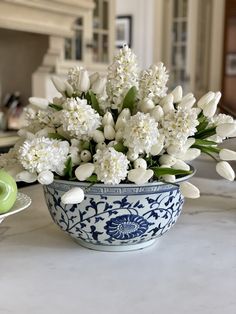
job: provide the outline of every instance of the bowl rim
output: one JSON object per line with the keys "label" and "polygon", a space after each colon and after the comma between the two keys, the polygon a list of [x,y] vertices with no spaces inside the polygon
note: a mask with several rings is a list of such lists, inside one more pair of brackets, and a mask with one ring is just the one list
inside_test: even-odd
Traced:
{"label": "bowl rim", "polygon": [[181,177],[177,179],[174,183],[168,182],[164,182],[156,181],[138,185],[138,184],[133,183],[117,184],[111,185],[113,184],[95,183],[93,184],[89,182],[75,181],[66,180],[54,179],[52,186],[54,183],[61,184],[66,184],[75,185],[83,187],[96,187],[100,188],[104,187],[111,188],[119,188],[138,187],[143,187],[158,186],[173,185],[173,186],[181,182],[189,180],[189,179],[195,175],[196,171],[196,170],[191,164],[190,167],[191,171],[192,169],[192,173]]}

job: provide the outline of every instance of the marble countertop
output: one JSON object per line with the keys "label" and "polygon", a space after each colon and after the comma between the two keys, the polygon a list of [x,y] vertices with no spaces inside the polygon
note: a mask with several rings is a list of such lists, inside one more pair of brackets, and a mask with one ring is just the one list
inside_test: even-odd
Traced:
{"label": "marble countertop", "polygon": [[117,253],[107,253],[88,250],[79,246],[59,229],[52,221],[46,208],[41,187],[35,185],[21,190],[30,196],[33,202],[30,208],[18,214],[5,219],[0,227],[0,314],[66,314],[70,313],[87,314],[116,314],[120,313],[129,314],[155,314],[159,313],[166,314],[236,314],[236,182],[232,183],[197,178],[191,181],[201,187],[202,195],[200,199],[186,201],[183,213],[171,231],[161,238],[157,244],[143,250],[137,251]]}

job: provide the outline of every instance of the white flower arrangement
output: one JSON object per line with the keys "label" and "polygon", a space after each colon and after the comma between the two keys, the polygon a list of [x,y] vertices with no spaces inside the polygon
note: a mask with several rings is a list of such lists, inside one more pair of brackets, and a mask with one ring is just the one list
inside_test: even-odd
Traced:
{"label": "white flower arrangement", "polygon": [[[202,153],[210,155],[216,162],[216,170],[219,175],[231,181],[235,180],[235,172],[227,161],[236,160],[236,152],[221,148],[217,145],[227,138],[236,136],[236,121],[230,116],[223,114],[217,114],[217,105],[221,96],[220,92],[209,92],[197,101],[192,93],[183,96],[182,86],[177,86],[174,90],[169,92],[167,87],[168,75],[165,66],[161,63],[154,65],[144,71],[139,71],[135,54],[125,45],[115,58],[113,64],[109,66],[107,78],[96,73],[90,75],[86,69],[75,67],[69,71],[68,78],[65,82],[57,78],[53,78],[53,82],[57,90],[61,93],[61,97],[53,99],[52,104],[44,99],[32,97],[27,108],[28,126],[19,131],[20,139],[14,148],[7,154],[0,156],[0,166],[8,171],[18,180],[29,182],[37,180],[42,184],[49,184],[53,182],[54,178],[83,181],[94,183],[114,184],[127,183],[145,184],[154,181],[163,181],[175,184],[176,177],[186,175],[193,172],[187,162],[196,158]],[[185,196],[195,198],[199,196],[199,191],[192,183],[179,183],[181,191]],[[63,198],[64,202],[74,199],[71,192]]]}

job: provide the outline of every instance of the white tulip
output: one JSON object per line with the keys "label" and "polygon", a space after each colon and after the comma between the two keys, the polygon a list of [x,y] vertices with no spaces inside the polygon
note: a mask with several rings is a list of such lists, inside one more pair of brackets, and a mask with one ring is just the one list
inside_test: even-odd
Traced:
{"label": "white tulip", "polygon": [[224,178],[230,181],[234,181],[235,177],[235,173],[231,166],[230,165],[227,161],[221,161],[217,163],[216,168],[217,173]]}
{"label": "white tulip", "polygon": [[47,137],[49,133],[55,133],[55,129],[53,128],[46,127],[42,129],[35,133],[37,134],[34,134],[38,137]]}
{"label": "white tulip", "polygon": [[116,131],[120,129],[122,129],[126,126],[127,120],[126,118],[121,116],[122,115],[119,115],[116,122],[115,129]]}
{"label": "white tulip", "polygon": [[176,179],[175,175],[166,174],[166,175],[161,176],[161,179],[166,182],[173,183],[177,180]]}
{"label": "white tulip", "polygon": [[60,92],[60,93],[64,94],[65,90],[66,90],[66,86],[65,82],[58,77],[54,76],[53,78],[52,76],[52,81],[54,85],[58,92]]}
{"label": "white tulip", "polygon": [[221,137],[228,137],[232,135],[236,130],[236,123],[224,123],[222,124],[221,124],[216,127],[216,131],[217,135],[219,135]]}
{"label": "white tulip", "polygon": [[23,171],[19,173],[15,176],[15,179],[17,182],[22,181],[28,183],[32,183],[36,181],[37,179],[37,174],[28,172],[29,171]]}
{"label": "white tulip", "polygon": [[174,169],[183,170],[189,171],[190,170],[190,166],[182,160],[181,159],[177,159],[174,165],[172,165],[173,170]]}
{"label": "white tulip", "polygon": [[81,69],[83,70],[80,70],[79,74],[79,78],[77,88],[79,91],[84,92],[88,91],[88,90],[90,87],[90,82],[89,75],[87,70]]}
{"label": "white tulip", "polygon": [[66,80],[65,85],[66,89],[66,93],[70,98],[72,96],[74,91],[73,92],[73,88]]}
{"label": "white tulip", "polygon": [[115,136],[115,139],[118,143],[121,139],[122,141],[123,135],[123,130],[122,129],[118,129]]}
{"label": "white tulip", "polygon": [[219,91],[215,93],[215,99],[217,103],[220,101],[222,95],[223,94]]}
{"label": "white tulip", "polygon": [[187,198],[193,198],[193,199],[201,197],[200,196],[200,192],[198,188],[189,182],[180,182],[179,185],[180,191],[183,196]]}
{"label": "white tulip", "polygon": [[104,136],[107,140],[111,140],[115,139],[115,131],[112,125],[105,125],[104,128]]}
{"label": "white tulip", "polygon": [[103,126],[108,125],[114,126],[114,120],[112,114],[110,112],[106,112],[102,119],[102,122]]}
{"label": "white tulip", "polygon": [[184,146],[184,150],[185,150],[189,149],[193,144],[194,146],[195,140],[195,138],[188,138],[185,143]]}
{"label": "white tulip", "polygon": [[175,164],[176,162],[176,158],[174,156],[166,154],[165,154],[161,156],[160,155],[159,161],[160,165],[166,164],[167,165],[171,166]]}
{"label": "white tulip", "polygon": [[92,74],[89,76],[91,87],[95,81],[99,79],[100,76],[98,72],[96,72]]}
{"label": "white tulip", "polygon": [[30,104],[37,107],[38,108],[44,110],[48,108],[49,102],[47,99],[35,97],[30,97],[29,100]]}
{"label": "white tulip", "polygon": [[158,123],[164,115],[164,112],[161,106],[159,105],[157,105],[150,113],[151,117],[152,116]]}
{"label": "white tulip", "polygon": [[127,119],[126,120],[130,118],[131,114],[129,109],[128,108],[124,108],[119,115],[118,119],[120,116],[121,120],[123,118]]}
{"label": "white tulip", "polygon": [[92,138],[93,136],[93,140],[97,143],[102,143],[106,140],[105,139],[103,132],[99,130],[95,130],[93,133]]}
{"label": "white tulip", "polygon": [[80,157],[83,162],[87,162],[91,160],[92,159],[92,155],[90,151],[88,150],[82,150],[80,154]]}
{"label": "white tulip", "polygon": [[219,92],[217,92],[212,100],[204,106],[203,107],[203,112],[204,116],[209,117],[207,118],[212,118],[216,112],[217,108],[217,106],[221,97],[221,93]]}
{"label": "white tulip", "polygon": [[221,160],[226,160],[231,161],[236,160],[236,152],[228,149],[221,149],[220,153],[219,151],[219,156]]}
{"label": "white tulip", "polygon": [[114,140],[112,141],[110,141],[107,145],[107,147],[113,147],[118,144],[118,142]]}
{"label": "white tulip", "polygon": [[169,103],[173,104],[174,99],[174,95],[173,97],[172,93],[171,93],[167,95],[160,100],[159,105],[164,106],[164,104]]}
{"label": "white tulip", "polygon": [[19,129],[21,130],[18,130],[17,134],[21,137],[23,137],[30,140],[31,138],[32,140],[35,136],[34,134],[24,129]]}
{"label": "white tulip", "polygon": [[62,195],[61,200],[62,203],[66,205],[67,204],[77,204],[81,203],[84,199],[84,192],[81,188],[77,187],[74,187]]}
{"label": "white tulip", "polygon": [[179,103],[181,101],[183,93],[182,87],[181,86],[177,86],[171,93],[172,94],[174,99],[173,100],[174,103]]}
{"label": "white tulip", "polygon": [[104,90],[106,86],[107,80],[105,77],[100,77],[92,84],[91,89],[94,94],[100,95],[104,93]]}
{"label": "white tulip", "polygon": [[86,163],[82,164],[78,167],[76,168],[75,173],[76,178],[80,181],[84,181],[90,177],[93,173],[94,172],[94,168],[95,168],[93,163]]}
{"label": "white tulip", "polygon": [[173,103],[165,103],[163,106],[163,111],[165,114],[169,112],[174,110],[174,106]]}
{"label": "white tulip", "polygon": [[155,144],[151,147],[150,154],[153,156],[155,156],[159,154],[162,150],[164,146],[163,142],[161,141],[160,141],[156,144]]}
{"label": "white tulip", "polygon": [[150,99],[147,99],[141,102],[143,103],[140,104],[140,108],[139,106],[141,112],[146,113],[147,113],[152,110],[155,106],[154,102]]}
{"label": "white tulip", "polygon": [[153,175],[153,170],[150,169],[146,170],[142,168],[136,168],[138,169],[133,169],[128,172],[128,180],[135,183],[136,184],[143,184],[148,182],[151,178]]}
{"label": "white tulip", "polygon": [[146,169],[147,168],[147,164],[146,160],[142,158],[139,158],[135,160],[134,163],[134,167],[135,169],[140,168]]}
{"label": "white tulip", "polygon": [[188,109],[192,108],[195,102],[196,102],[196,98],[192,97],[193,98],[188,97],[190,98],[182,99],[181,102],[179,104],[180,107],[183,108]]}
{"label": "white tulip", "polygon": [[128,160],[133,161],[134,161],[139,157],[138,153],[134,153],[134,152],[129,150],[127,153],[127,156]]}
{"label": "white tulip", "polygon": [[197,104],[198,107],[202,109],[203,109],[204,106],[214,99],[215,95],[215,93],[211,91],[209,91],[209,92],[202,96],[199,100]]}
{"label": "white tulip", "polygon": [[195,159],[200,156],[201,152],[201,150],[196,148],[189,148],[185,153],[180,155],[180,159],[182,159],[184,161],[191,161]]}
{"label": "white tulip", "polygon": [[183,97],[181,101],[182,102],[184,102],[193,98],[194,98],[194,97],[193,93],[189,93],[184,96]]}
{"label": "white tulip", "polygon": [[79,153],[79,148],[75,146],[71,146],[69,151],[71,159],[73,165],[77,165],[80,164],[81,160]]}
{"label": "white tulip", "polygon": [[52,172],[48,170],[47,170],[40,172],[37,178],[38,182],[43,185],[48,185],[52,183],[54,179],[54,176]]}

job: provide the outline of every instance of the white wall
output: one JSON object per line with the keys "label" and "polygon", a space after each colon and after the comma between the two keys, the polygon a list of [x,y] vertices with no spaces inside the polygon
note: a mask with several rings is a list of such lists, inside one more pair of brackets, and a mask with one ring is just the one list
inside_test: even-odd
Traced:
{"label": "white wall", "polygon": [[154,22],[154,0],[116,0],[116,15],[132,15],[133,21],[133,47],[132,47],[138,58],[141,68],[146,68],[153,63],[153,52]]}

